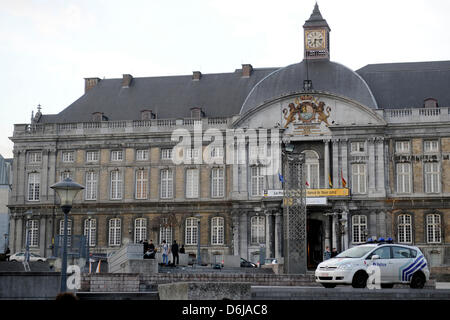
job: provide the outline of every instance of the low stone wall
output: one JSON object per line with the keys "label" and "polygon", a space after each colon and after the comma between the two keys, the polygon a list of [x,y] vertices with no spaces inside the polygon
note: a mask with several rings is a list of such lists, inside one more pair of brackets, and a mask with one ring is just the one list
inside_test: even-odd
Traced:
{"label": "low stone wall", "polygon": [[450,282],[450,266],[443,266],[441,267],[432,267],[430,271],[430,277],[431,279],[435,279],[438,282]]}
{"label": "low stone wall", "polygon": [[160,300],[221,300],[225,299],[242,300],[251,300],[251,285],[248,283],[242,283],[238,282],[234,283],[222,282],[177,282],[179,283],[162,284],[158,286],[158,292]]}
{"label": "low stone wall", "polygon": [[0,299],[18,299],[25,300],[29,299],[38,300],[43,300],[47,299],[52,300],[56,297],[60,289],[60,283],[61,277],[60,273],[54,272],[0,272]]}
{"label": "low stone wall", "polygon": [[184,273],[159,273],[150,275],[130,274],[82,274],[81,291],[94,292],[111,292],[118,291],[127,292],[150,291],[155,291],[158,285],[163,284],[182,282],[235,283],[249,283],[250,285],[267,286],[320,286],[315,281],[313,275],[285,275],[261,274],[209,273],[194,274]]}

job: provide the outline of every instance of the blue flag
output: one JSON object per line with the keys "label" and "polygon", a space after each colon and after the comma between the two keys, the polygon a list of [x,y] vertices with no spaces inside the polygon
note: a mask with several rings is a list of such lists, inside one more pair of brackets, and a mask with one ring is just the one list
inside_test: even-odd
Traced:
{"label": "blue flag", "polygon": [[283,183],[285,182],[284,179],[284,177],[280,174],[282,173],[278,173],[279,180]]}

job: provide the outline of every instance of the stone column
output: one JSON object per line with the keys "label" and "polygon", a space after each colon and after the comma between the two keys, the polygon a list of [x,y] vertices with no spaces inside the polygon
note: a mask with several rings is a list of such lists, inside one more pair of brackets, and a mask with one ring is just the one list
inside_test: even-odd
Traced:
{"label": "stone column", "polygon": [[347,250],[349,248],[348,241],[348,235],[349,231],[348,226],[348,213],[349,212],[345,211],[342,213],[342,217],[341,221],[343,234],[342,235],[342,246],[341,251]]}
{"label": "stone column", "polygon": [[247,212],[243,211],[245,212],[241,212],[239,224],[239,243],[240,247],[239,252],[240,252],[240,256],[248,261],[248,216]]}
{"label": "stone column", "polygon": [[383,137],[379,137],[377,142],[376,144],[377,164],[377,186],[376,188],[379,193],[381,193],[380,196],[386,196],[385,183],[385,171],[385,167],[384,163],[385,159],[384,150],[384,139]]}
{"label": "stone column", "polygon": [[40,177],[40,197],[41,201],[45,201],[49,199],[48,198],[49,183],[51,183],[49,180],[48,174],[50,166],[49,165],[49,150],[42,150],[42,163]]}
{"label": "stone column", "polygon": [[339,184],[339,140],[335,139],[333,140],[332,141],[332,148],[333,156],[332,160],[333,180],[333,186],[338,186]]}
{"label": "stone column", "polygon": [[[12,186],[11,199],[14,199],[14,202],[17,202],[19,198],[18,199],[19,191],[19,170],[20,166],[19,161],[19,157],[20,151],[14,149],[13,154],[13,163],[12,167],[13,171],[13,177]],[[10,233],[11,235],[14,233]],[[12,250],[12,246],[10,249]]]}
{"label": "stone column", "polygon": [[324,225],[324,248],[329,247],[331,246],[331,242],[330,227],[330,220],[328,214],[325,218]]}
{"label": "stone column", "polygon": [[46,242],[46,231],[47,233],[46,226],[46,216],[42,216],[42,213],[39,220],[39,253],[41,256],[45,256],[47,243]]}
{"label": "stone column", "polygon": [[[329,178],[330,172],[329,167],[330,163],[329,158],[329,140],[324,140],[324,188],[330,188],[329,183]],[[333,187],[337,187],[334,185],[333,183]]]}
{"label": "stone column", "polygon": [[240,237],[239,232],[240,228],[239,221],[239,216],[237,210],[236,212],[232,212],[233,230],[232,228],[233,236],[233,255],[237,255],[240,256],[240,245],[239,241]]}
{"label": "stone column", "polygon": [[282,256],[282,245],[281,247],[282,239],[282,222],[281,218],[282,216],[280,212],[276,212],[275,215],[275,228],[274,232],[275,238],[275,258],[279,260]]}
{"label": "stone column", "polygon": [[11,212],[10,219],[9,238],[9,246],[11,253],[12,254],[18,251],[16,247],[16,220],[13,214]]}
{"label": "stone column", "polygon": [[17,200],[24,203],[27,195],[26,189],[27,179],[28,178],[25,170],[26,162],[26,155],[25,151],[20,151],[19,154],[18,165],[19,167],[17,173]]}
{"label": "stone column", "polygon": [[376,167],[375,158],[375,140],[374,138],[370,138],[369,140],[368,138],[368,151],[369,159],[367,168],[368,172],[367,171],[369,184],[368,193],[371,194],[375,193],[376,189],[376,174],[375,165]]}
{"label": "stone column", "polygon": [[382,237],[387,238],[388,236],[386,232],[386,215],[385,211],[382,211],[382,210],[378,212],[378,218],[379,232],[379,236]]}
{"label": "stone column", "polygon": [[341,141],[341,152],[342,158],[341,169],[342,167],[340,174],[341,172],[341,178],[339,182],[339,184],[342,188],[343,187],[342,182],[342,176],[343,176],[347,183],[347,188],[349,183],[348,170],[348,141],[349,140],[345,139]]}
{"label": "stone column", "polygon": [[265,237],[266,243],[265,242],[266,252],[266,258],[269,258],[273,256],[272,251],[273,235],[272,230],[273,226],[272,225],[272,213],[269,209],[265,212],[266,230],[266,239]]}
{"label": "stone column", "polygon": [[16,220],[16,246],[15,244],[16,251],[20,251],[25,248],[24,247],[23,240],[24,228],[26,228],[26,226],[23,222],[23,221],[22,217],[20,217]]}
{"label": "stone column", "polygon": [[338,235],[337,231],[338,218],[337,213],[333,213],[332,218],[332,244],[331,249],[333,248],[337,248],[338,241],[337,240],[337,235]]}

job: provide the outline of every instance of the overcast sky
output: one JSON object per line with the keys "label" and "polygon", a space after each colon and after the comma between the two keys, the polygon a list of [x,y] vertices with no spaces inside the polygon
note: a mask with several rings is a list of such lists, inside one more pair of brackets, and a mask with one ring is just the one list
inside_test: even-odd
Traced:
{"label": "overcast sky", "polygon": [[[198,70],[204,73],[231,72],[249,62],[254,68],[269,67],[281,67],[301,61],[303,57],[302,26],[312,12],[316,0],[175,0],[167,1],[145,0],[141,1],[105,0],[0,0],[0,155],[12,157],[12,142],[7,138],[13,134],[13,123],[30,123],[31,112],[41,103],[44,115],[58,113],[82,95],[85,77],[121,78],[126,72],[136,77],[190,74]],[[450,18],[450,0],[318,0],[319,7],[331,30],[331,60],[356,70],[368,64],[379,63],[450,60]]]}

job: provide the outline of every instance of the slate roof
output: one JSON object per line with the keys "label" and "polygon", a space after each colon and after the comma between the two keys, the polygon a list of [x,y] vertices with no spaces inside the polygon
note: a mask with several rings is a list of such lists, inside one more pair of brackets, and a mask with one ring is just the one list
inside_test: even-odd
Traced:
{"label": "slate roof", "polygon": [[326,21],[322,16],[317,3],[316,3],[313,11],[309,19],[304,22],[306,23],[302,26],[305,27],[320,27],[325,26],[329,28],[329,27]]}
{"label": "slate roof", "polygon": [[241,110],[241,114],[243,114],[264,103],[264,102],[303,90],[303,80],[307,79],[307,72],[309,80],[312,80],[313,90],[332,93],[355,100],[364,105],[371,108],[377,108],[377,104],[372,94],[370,89],[362,78],[357,73],[342,65],[325,59],[323,60],[304,60],[300,63],[290,65],[284,68],[278,69],[264,79],[254,88],[247,98]]}
{"label": "slate roof", "polygon": [[371,89],[377,101],[379,108],[385,109],[396,108],[400,108],[423,107],[425,98],[434,98],[438,100],[438,105],[444,107],[450,107],[450,61],[434,61],[430,62],[395,63],[379,64],[370,64],[356,71],[367,83]]}
{"label": "slate roof", "polygon": [[176,76],[133,78],[129,88],[122,88],[122,79],[108,79],[100,80],[98,84],[58,114],[54,115],[42,115],[38,122],[87,122],[92,121],[92,112],[103,112],[109,121],[120,120],[141,120],[141,110],[147,109],[156,113],[158,118],[191,118],[191,108],[201,107],[207,117],[227,117],[238,114],[245,98],[253,87],[264,77],[277,68],[253,69],[251,77],[242,77],[242,70],[238,69],[231,73],[204,74],[199,81],[192,81],[192,75]]}

